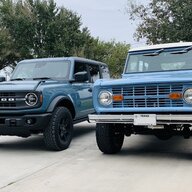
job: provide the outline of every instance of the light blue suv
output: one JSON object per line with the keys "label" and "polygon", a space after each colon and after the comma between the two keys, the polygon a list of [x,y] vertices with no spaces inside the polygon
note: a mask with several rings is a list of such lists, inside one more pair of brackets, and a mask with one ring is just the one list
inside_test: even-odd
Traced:
{"label": "light blue suv", "polygon": [[77,57],[62,58],[51,58],[24,60],[19,62],[13,73],[10,81],[5,81],[0,83],[0,135],[15,135],[23,137],[27,137],[36,133],[43,133],[46,146],[52,150],[62,150],[68,148],[72,138],[73,132],[73,124],[76,123],[81,122],[88,119],[88,114],[95,113],[92,102],[92,86],[95,81],[100,78],[109,78],[108,66],[104,63]]}
{"label": "light blue suv", "polygon": [[94,85],[93,96],[94,106],[97,114],[89,115],[90,122],[97,122],[96,135],[97,143],[100,150],[105,153],[116,153],[120,151],[124,140],[124,135],[129,136],[132,134],[145,134],[154,135],[163,140],[168,139],[174,135],[181,135],[185,138],[189,138],[191,134],[192,116],[192,42],[185,43],[174,43],[149,46],[130,50],[127,59],[122,79],[114,80],[97,80]]}

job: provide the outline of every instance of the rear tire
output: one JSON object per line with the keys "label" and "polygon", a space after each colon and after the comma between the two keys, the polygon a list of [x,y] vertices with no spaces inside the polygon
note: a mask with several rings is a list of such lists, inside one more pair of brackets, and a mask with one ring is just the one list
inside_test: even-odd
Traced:
{"label": "rear tire", "polygon": [[63,107],[57,107],[54,111],[52,115],[51,119],[48,126],[45,130],[44,133],[44,139],[46,147],[51,150],[60,151],[68,148],[71,142],[73,134],[73,122],[70,111],[67,108]]}
{"label": "rear tire", "polygon": [[123,144],[124,138],[124,134],[121,127],[117,127],[117,125],[113,124],[97,124],[96,127],[96,139],[99,150],[106,154],[113,154],[118,153],[121,149]]}

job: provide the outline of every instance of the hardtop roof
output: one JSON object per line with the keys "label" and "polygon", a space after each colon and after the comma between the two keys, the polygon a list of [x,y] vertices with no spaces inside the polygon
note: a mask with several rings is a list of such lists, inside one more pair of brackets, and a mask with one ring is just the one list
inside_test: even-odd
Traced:
{"label": "hardtop roof", "polygon": [[38,61],[63,61],[61,60],[70,61],[84,62],[88,63],[102,65],[108,65],[102,62],[97,61],[90,59],[88,59],[80,57],[51,57],[49,58],[44,58],[30,59],[26,59],[21,61],[21,62],[25,62]]}
{"label": "hardtop roof", "polygon": [[180,42],[176,43],[170,43],[164,44],[150,45],[141,47],[135,48],[130,49],[129,52],[143,51],[148,50],[153,50],[157,49],[170,48],[183,47],[192,46],[192,42]]}

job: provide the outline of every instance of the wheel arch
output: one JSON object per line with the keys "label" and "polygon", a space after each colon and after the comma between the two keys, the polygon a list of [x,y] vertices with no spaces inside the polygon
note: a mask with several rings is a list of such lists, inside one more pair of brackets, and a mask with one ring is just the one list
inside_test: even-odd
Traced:
{"label": "wheel arch", "polygon": [[76,111],[73,103],[70,98],[64,96],[61,96],[57,97],[52,101],[47,110],[47,112],[50,112],[55,111],[53,110],[57,107],[63,106],[61,107],[66,107],[71,113],[73,119],[74,119],[76,115]]}

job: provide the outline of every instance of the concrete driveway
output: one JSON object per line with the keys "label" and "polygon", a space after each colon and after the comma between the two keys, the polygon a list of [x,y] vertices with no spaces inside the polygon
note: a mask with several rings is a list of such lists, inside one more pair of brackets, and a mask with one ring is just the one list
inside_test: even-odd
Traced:
{"label": "concrete driveway", "polygon": [[28,138],[8,137],[0,137],[0,191],[3,192],[7,191],[12,192],[32,192],[36,191],[41,192],[128,192],[163,192],[170,191],[186,192],[191,191],[192,169],[192,139],[186,140],[179,137],[175,137],[167,141],[161,141],[152,136],[132,136],[125,139],[123,149],[121,153],[114,155],[104,155],[97,149],[95,138],[95,124],[82,123],[75,126],[75,135],[73,140],[69,149],[61,152],[51,152],[46,150],[43,142],[43,138],[41,135]]}

